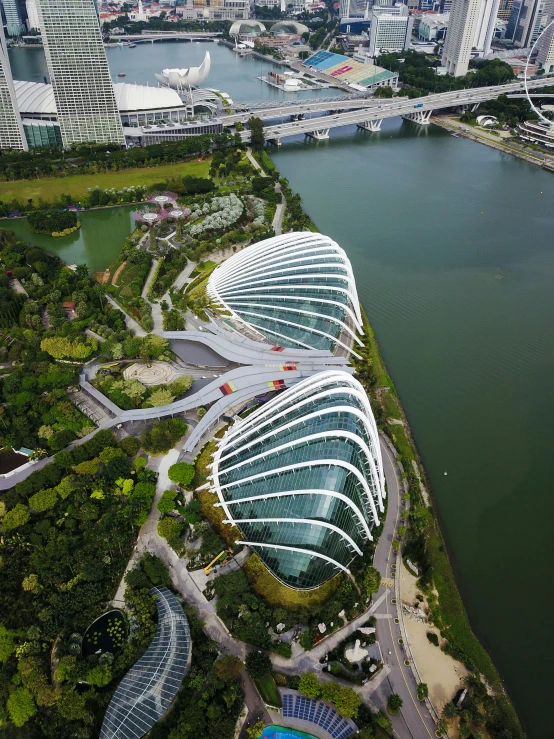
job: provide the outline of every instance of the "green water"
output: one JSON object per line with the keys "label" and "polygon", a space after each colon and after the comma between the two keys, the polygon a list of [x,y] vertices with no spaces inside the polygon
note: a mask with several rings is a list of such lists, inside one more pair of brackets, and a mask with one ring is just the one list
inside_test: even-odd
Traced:
{"label": "green water", "polygon": [[[474,629],[488,648],[521,715],[530,739],[552,739],[549,703],[554,647],[550,634],[554,599],[549,577],[554,550],[551,529],[554,514],[552,441],[554,344],[554,176],[517,159],[433,127],[422,128],[395,120],[385,122],[380,135],[342,128],[327,142],[291,141],[273,154],[277,166],[302,196],[307,210],[323,233],[329,234],[346,250],[354,266],[358,290],[404,404],[427,471],[458,580]],[[211,45],[159,44],[108,52],[112,74],[127,72],[126,81],[153,82],[153,73],[165,67],[197,64],[208,47],[214,62],[208,83],[240,100],[269,98],[281,94],[255,79],[270,66],[258,60],[240,60],[227,49]],[[48,240],[66,261],[86,261],[92,269],[103,269],[112,259],[108,239],[116,251],[128,230],[122,211],[112,210],[83,214],[85,227],[62,255],[63,243]],[[13,49],[10,54],[16,78],[41,80],[44,73],[42,51]],[[81,257],[69,253],[82,238]]]}
{"label": "green water", "polygon": [[115,260],[126,238],[133,231],[133,221],[131,215],[137,206],[124,206],[117,208],[102,209],[80,213],[81,229],[67,236],[56,238],[31,232],[25,219],[0,219],[0,227],[14,231],[19,239],[40,246],[57,255],[68,264],[79,264],[86,263],[91,271],[102,271]]}
{"label": "green water", "polygon": [[474,628],[492,654],[532,739],[554,737],[547,697],[551,694],[554,648],[550,633],[554,603],[551,580],[554,459],[552,448],[554,341],[554,175],[469,140],[454,138],[436,127],[417,129],[414,124],[392,120],[379,135],[343,129],[328,142],[290,142],[272,153],[276,166],[302,196],[306,209],[320,229],[344,247],[352,262],[361,301],[365,307],[402,400],[427,471],[458,580]]}

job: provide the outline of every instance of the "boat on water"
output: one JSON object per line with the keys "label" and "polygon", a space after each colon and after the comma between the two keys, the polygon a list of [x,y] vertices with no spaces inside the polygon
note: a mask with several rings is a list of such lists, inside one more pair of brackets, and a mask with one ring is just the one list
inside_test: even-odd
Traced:
{"label": "boat on water", "polygon": [[121,78],[126,76],[126,74],[124,73],[118,73],[118,75],[117,76]]}
{"label": "boat on water", "polygon": [[130,43],[128,46],[128,48],[136,48],[137,45],[133,43]]}

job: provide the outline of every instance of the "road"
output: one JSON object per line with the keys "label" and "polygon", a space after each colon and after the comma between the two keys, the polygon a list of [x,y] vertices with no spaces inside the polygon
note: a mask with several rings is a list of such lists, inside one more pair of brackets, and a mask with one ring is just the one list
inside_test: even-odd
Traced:
{"label": "road", "polygon": [[[313,115],[302,120],[287,122],[281,122],[265,126],[265,140],[279,139],[283,137],[343,126],[382,120],[391,117],[428,113],[445,108],[477,104],[513,92],[521,92],[522,82],[503,85],[455,91],[411,99],[403,97],[388,99],[366,98],[323,103],[299,101],[296,106],[287,105],[282,108],[273,108],[254,112],[257,117],[269,119],[294,115]],[[225,126],[233,125],[238,120],[248,119],[248,113],[228,115],[216,119]],[[544,80],[531,80],[528,84],[530,89],[543,87],[548,83]],[[245,130],[239,133],[243,142],[250,140],[250,130]]]}
{"label": "road", "polygon": [[[374,599],[380,604],[375,612],[377,619],[376,632],[386,664],[390,670],[386,680],[381,683],[372,698],[380,703],[386,702],[387,695],[394,691],[404,700],[400,715],[392,718],[393,727],[399,736],[410,736],[414,739],[430,739],[435,737],[435,723],[425,702],[418,701],[416,693],[417,683],[410,666],[404,664],[405,656],[402,648],[398,641],[402,636],[400,625],[395,623],[394,618],[402,619],[402,611],[400,599],[394,605],[395,590],[383,583]],[[400,518],[402,489],[398,469],[392,452],[387,442],[381,438],[381,449],[388,494],[387,515],[382,533],[375,552],[374,565],[379,571],[386,582],[393,582],[394,574],[391,566],[399,560],[391,547]]]}

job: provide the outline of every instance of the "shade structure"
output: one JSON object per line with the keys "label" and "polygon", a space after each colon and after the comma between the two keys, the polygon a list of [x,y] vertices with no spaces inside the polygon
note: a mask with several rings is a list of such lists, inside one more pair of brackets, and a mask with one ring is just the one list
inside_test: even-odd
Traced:
{"label": "shade structure", "polygon": [[289,348],[325,350],[345,354],[353,350],[353,345],[362,343],[357,335],[362,332],[362,320],[352,267],[343,249],[327,236],[309,232],[294,232],[264,240],[248,247],[224,262],[210,276],[207,288],[209,297],[231,317],[227,319],[236,330],[269,343]]}
{"label": "shade structure", "polygon": [[176,696],[189,665],[191,649],[190,631],[188,621],[177,598],[167,588],[155,588],[149,591],[157,597],[158,623],[155,636],[148,650],[125,676],[119,685],[108,706],[101,729],[100,739],[138,739],[146,734],[168,709]]}
{"label": "shade structure", "polygon": [[242,535],[241,542],[253,548],[273,574],[285,584],[298,589],[314,588],[347,568],[353,557],[362,554],[384,509],[385,488],[378,432],[368,399],[360,383],[346,371],[328,369],[305,379],[233,425],[220,440],[214,456],[209,484],[218,497],[218,506],[224,509],[226,523],[237,525]]}

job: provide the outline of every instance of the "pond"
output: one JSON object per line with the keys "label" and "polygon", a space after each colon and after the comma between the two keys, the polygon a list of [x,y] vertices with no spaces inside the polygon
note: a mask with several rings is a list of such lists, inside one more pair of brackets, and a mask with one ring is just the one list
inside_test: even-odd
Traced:
{"label": "pond", "polygon": [[132,212],[136,209],[136,205],[128,205],[82,212],[78,215],[82,225],[79,230],[65,237],[53,237],[46,235],[32,233],[26,219],[0,219],[0,228],[12,230],[20,240],[43,248],[49,252],[58,256],[67,264],[86,264],[91,272],[103,271],[117,258],[126,238],[132,233],[134,227]]}
{"label": "pond", "polygon": [[24,454],[17,452],[10,448],[3,449],[0,449],[0,474],[5,474],[18,468],[27,463],[28,457]]}
{"label": "pond", "polygon": [[98,652],[109,652],[113,654],[119,653],[123,648],[127,635],[127,626],[121,611],[113,610],[108,612],[96,620],[87,630],[83,639],[82,650],[83,656],[87,657]]}

